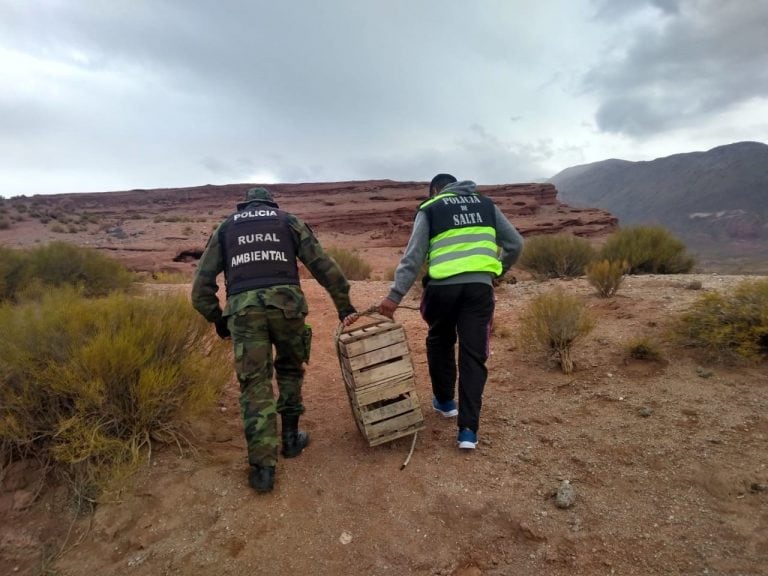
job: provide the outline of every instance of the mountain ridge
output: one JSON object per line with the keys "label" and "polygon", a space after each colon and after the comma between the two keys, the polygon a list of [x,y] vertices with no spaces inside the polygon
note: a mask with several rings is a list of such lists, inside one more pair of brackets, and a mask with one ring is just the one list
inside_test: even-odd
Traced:
{"label": "mountain ridge", "polygon": [[682,238],[703,260],[718,259],[725,261],[736,255],[753,259],[764,259],[768,253],[768,145],[753,140],[717,146],[707,151],[685,152],[652,160],[635,162],[614,158],[567,168],[548,180],[558,188],[558,198],[567,205],[596,207],[607,210],[618,217],[622,226],[641,224],[661,224]]}

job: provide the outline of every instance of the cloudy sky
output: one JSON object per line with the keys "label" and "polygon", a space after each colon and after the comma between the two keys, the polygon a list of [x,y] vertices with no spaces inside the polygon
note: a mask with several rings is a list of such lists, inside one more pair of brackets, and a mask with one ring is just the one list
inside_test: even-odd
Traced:
{"label": "cloudy sky", "polygon": [[0,195],[117,190],[249,182],[301,182],[367,179],[426,180],[442,170],[484,184],[528,181],[550,177],[566,167],[613,157],[643,160],[745,140],[768,142],[768,0],[291,0],[0,0]]}

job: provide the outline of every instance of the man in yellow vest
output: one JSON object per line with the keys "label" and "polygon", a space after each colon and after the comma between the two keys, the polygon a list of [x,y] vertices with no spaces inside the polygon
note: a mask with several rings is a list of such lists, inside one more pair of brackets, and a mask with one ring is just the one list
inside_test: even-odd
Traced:
{"label": "man in yellow vest", "polygon": [[[516,261],[522,250],[523,238],[491,200],[477,193],[476,184],[471,181],[460,181],[448,174],[437,174],[430,184],[430,198],[420,205],[407,248],[395,272],[395,277],[388,296],[379,304],[379,312],[391,319],[399,303],[415,281],[422,265],[426,260],[428,268],[421,305],[422,316],[429,326],[426,342],[428,363],[433,392],[432,406],[438,413],[449,418],[458,416],[458,446],[462,449],[476,448],[483,391],[487,377],[486,363],[494,309],[493,282],[504,275]],[[457,339],[459,347],[458,364],[458,408],[455,400],[457,373],[455,350]]]}

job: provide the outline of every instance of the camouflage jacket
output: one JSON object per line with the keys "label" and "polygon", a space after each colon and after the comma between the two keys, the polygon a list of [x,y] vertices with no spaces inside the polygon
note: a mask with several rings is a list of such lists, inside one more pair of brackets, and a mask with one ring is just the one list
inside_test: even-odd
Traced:
{"label": "camouflage jacket", "polygon": [[[271,306],[285,310],[287,317],[305,316],[308,310],[306,300],[299,285],[280,285],[251,290],[230,296],[223,311],[219,305],[217,276],[224,271],[224,259],[219,240],[219,231],[220,225],[212,234],[201,258],[192,284],[192,303],[195,309],[210,322],[215,322],[223,316],[233,315],[247,306],[256,305]],[[341,319],[355,312],[349,297],[349,283],[337,263],[325,252],[308,225],[292,214],[288,214],[289,224],[295,239],[297,258],[304,264],[316,280],[324,287],[331,297]],[[248,203],[248,207],[260,205],[261,201]]]}

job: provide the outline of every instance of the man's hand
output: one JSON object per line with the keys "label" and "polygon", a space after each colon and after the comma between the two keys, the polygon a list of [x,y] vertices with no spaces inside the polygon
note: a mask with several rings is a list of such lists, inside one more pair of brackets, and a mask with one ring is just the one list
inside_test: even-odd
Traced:
{"label": "man's hand", "polygon": [[359,319],[359,314],[357,313],[352,313],[343,318],[342,321],[343,326],[346,327],[351,325]]}
{"label": "man's hand", "polygon": [[379,305],[378,312],[383,315],[391,319],[394,319],[394,314],[399,304],[388,298],[384,298]]}
{"label": "man's hand", "polygon": [[227,325],[227,321],[223,318],[221,318],[214,322],[216,331],[218,336],[222,339],[228,339],[231,335]]}

